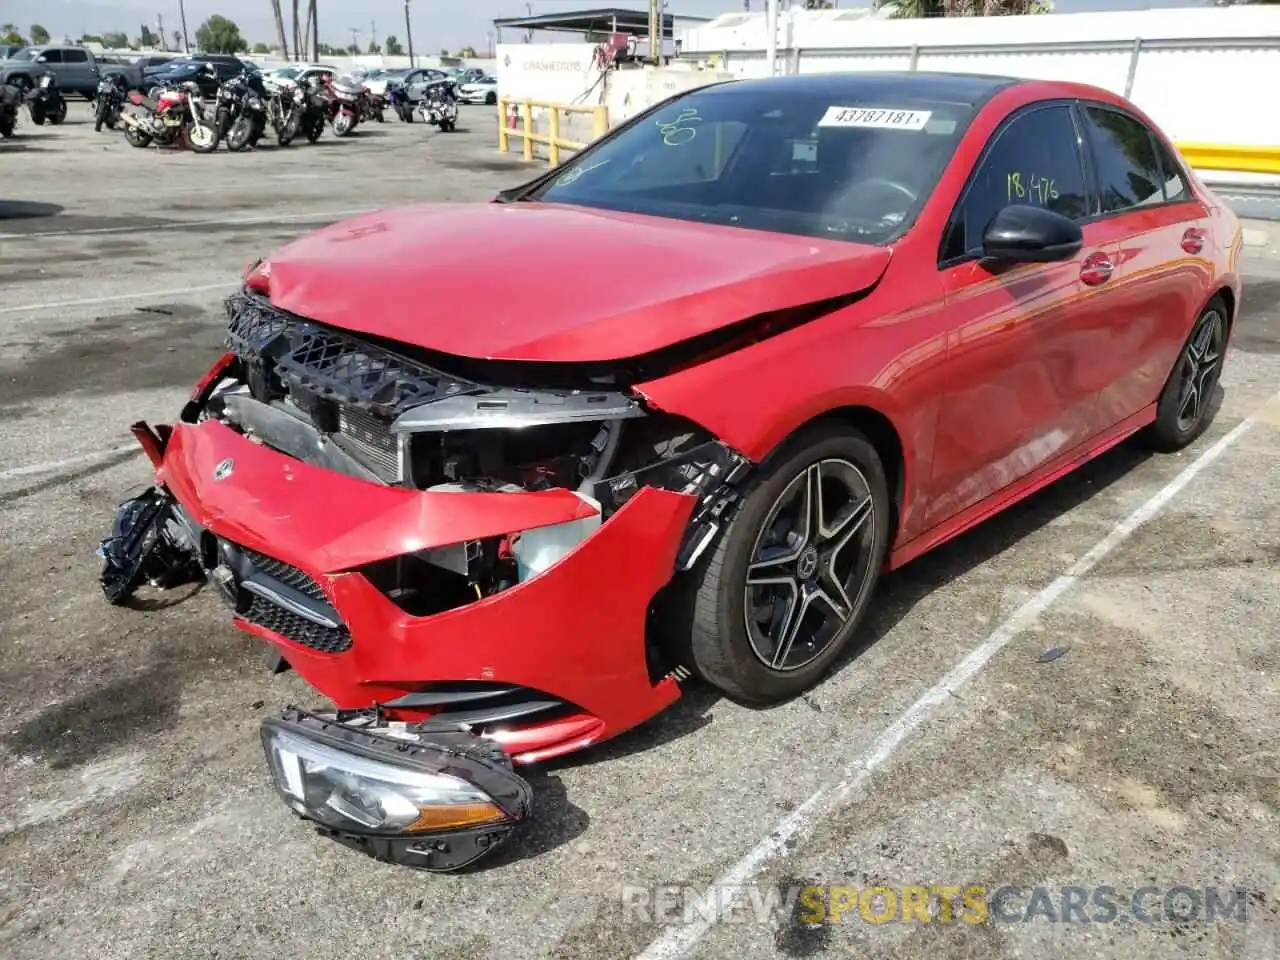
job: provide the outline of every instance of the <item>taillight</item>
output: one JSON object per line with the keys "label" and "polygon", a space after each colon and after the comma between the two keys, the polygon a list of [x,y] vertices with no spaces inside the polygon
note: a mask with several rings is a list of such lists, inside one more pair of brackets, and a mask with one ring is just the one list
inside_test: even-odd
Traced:
{"label": "taillight", "polygon": [[253,292],[265,295],[269,294],[270,264],[265,260],[260,260],[252,264],[246,273],[244,280],[246,288]]}

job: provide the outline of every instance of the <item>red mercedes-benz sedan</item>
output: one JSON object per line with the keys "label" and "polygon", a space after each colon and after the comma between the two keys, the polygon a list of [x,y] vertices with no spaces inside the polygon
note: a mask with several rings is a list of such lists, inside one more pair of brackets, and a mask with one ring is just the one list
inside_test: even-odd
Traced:
{"label": "red mercedes-benz sedan", "polygon": [[529,810],[529,789],[513,767],[577,750],[627,730],[671,704],[694,676],[747,703],[776,703],[817,683],[856,634],[881,572],[909,561],[1136,433],[1163,450],[1181,449],[1204,431],[1239,301],[1240,226],[1139,109],[1096,87],[977,76],[913,73],[800,76],[719,84],[682,94],[629,121],[567,163],[487,204],[419,206],[373,213],[314,232],[255,264],[229,305],[229,345],[173,426],[133,428],[156,465],[157,487],[123,507],[104,549],[107,596],[122,602],[138,584],[203,574],[219,589],[240,627],[262,638],[338,709],[290,713],[264,724],[263,739],[278,788],[293,810],[375,854],[430,869],[456,868],[492,848]]}

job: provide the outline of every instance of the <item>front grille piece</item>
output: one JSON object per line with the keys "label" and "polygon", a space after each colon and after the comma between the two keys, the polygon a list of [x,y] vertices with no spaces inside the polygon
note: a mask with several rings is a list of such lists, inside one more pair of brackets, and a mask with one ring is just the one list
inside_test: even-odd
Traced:
{"label": "front grille piece", "polygon": [[228,298],[228,346],[246,361],[271,360],[275,373],[294,389],[341,402],[390,420],[416,404],[481,390],[477,384],[451,376],[348,333],[326,327],[279,310],[261,298],[243,291]]}
{"label": "front grille piece", "polygon": [[333,654],[345,652],[351,648],[352,642],[349,631],[345,627],[333,628],[317,624],[279,606],[266,598],[255,596],[249,608],[243,615],[244,619],[294,642],[320,652]]}

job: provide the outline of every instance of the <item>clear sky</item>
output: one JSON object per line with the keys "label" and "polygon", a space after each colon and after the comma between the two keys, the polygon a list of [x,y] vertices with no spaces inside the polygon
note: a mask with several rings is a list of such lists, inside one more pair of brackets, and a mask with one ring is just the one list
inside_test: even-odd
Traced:
{"label": "clear sky", "polygon": [[[24,34],[32,23],[40,23],[56,36],[122,30],[136,37],[142,21],[153,27],[158,13],[163,19],[166,35],[178,25],[178,0],[5,0],[0,6],[0,19],[14,22]],[[443,48],[454,50],[469,44],[483,51],[492,18],[526,15],[525,0],[411,0],[414,47],[419,52],[434,52]],[[404,0],[319,0],[321,42],[344,46],[352,41],[351,28],[359,29],[360,46],[368,45],[371,29],[376,29],[379,42],[390,33],[404,43]],[[220,13],[233,19],[250,42],[271,42],[275,35],[270,0],[184,0],[189,35],[209,14]],[[1210,0],[1057,0],[1058,12],[1203,5]],[[575,9],[612,6],[648,9],[644,0],[532,0],[533,13],[552,13]],[[668,12],[707,17],[742,9],[742,0],[668,0]],[[840,7],[866,7],[870,0],[839,0]],[[283,0],[287,25],[293,0]],[[751,0],[752,9],[763,10],[764,0]]]}

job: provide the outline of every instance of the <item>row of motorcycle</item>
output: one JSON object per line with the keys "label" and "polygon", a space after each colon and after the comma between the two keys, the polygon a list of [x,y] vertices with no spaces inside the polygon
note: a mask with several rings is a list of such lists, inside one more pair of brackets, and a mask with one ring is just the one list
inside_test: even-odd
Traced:
{"label": "row of motorcycle", "polygon": [[[198,82],[190,81],[152,89],[145,95],[128,89],[119,78],[103,78],[95,102],[95,129],[122,127],[126,140],[135,147],[183,145],[199,153],[211,153],[221,144],[236,152],[255,147],[270,129],[278,145],[287,146],[300,135],[315,143],[329,126],[337,138],[349,135],[362,121],[382,121],[389,106],[403,118],[405,90],[392,87],[385,99],[356,84],[329,77],[300,82],[263,75],[248,69],[219,84],[212,106],[205,104]],[[448,132],[456,127],[457,101],[453,83],[444,82],[430,86],[418,106],[425,120]],[[206,78],[217,76],[212,65],[206,65]],[[135,109],[126,113],[126,103]]]}

